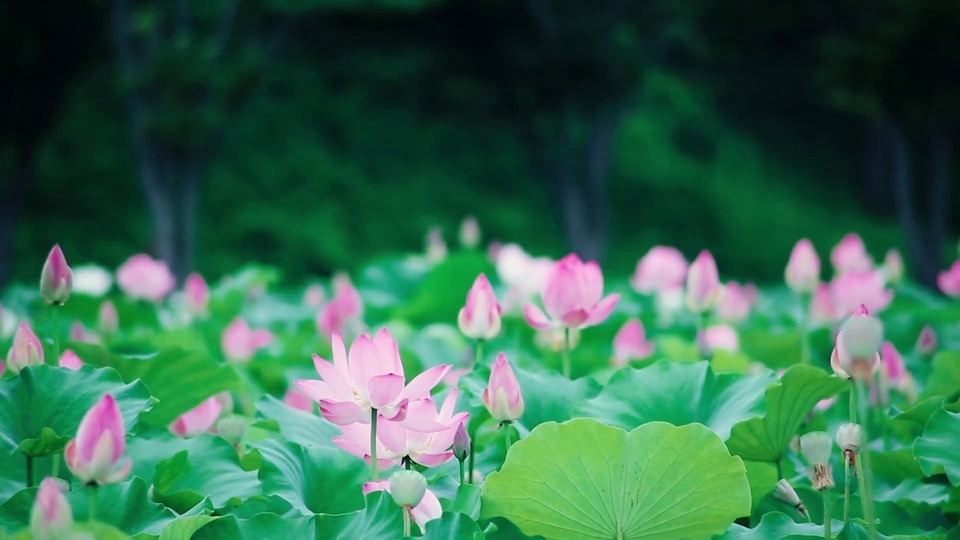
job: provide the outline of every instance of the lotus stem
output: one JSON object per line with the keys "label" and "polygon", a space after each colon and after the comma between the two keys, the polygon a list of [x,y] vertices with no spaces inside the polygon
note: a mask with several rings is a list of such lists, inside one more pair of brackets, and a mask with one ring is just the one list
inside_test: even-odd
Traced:
{"label": "lotus stem", "polygon": [[89,507],[89,521],[92,522],[96,521],[97,505],[97,487],[94,483],[94,485],[90,486]]}
{"label": "lotus stem", "polygon": [[823,489],[824,517],[824,540],[832,540],[831,506],[830,495],[830,489]]}
{"label": "lotus stem", "polygon": [[464,485],[465,473],[465,464],[464,460],[459,460],[459,479],[460,485]]}
{"label": "lotus stem", "polygon": [[402,509],[403,515],[403,529],[404,537],[407,537],[411,536],[411,509],[408,505],[404,505]]}
{"label": "lotus stem", "polygon": [[570,331],[570,327],[564,327],[564,347],[562,357],[562,371],[565,378],[571,378],[571,363]]}
{"label": "lotus stem", "polygon": [[29,488],[34,486],[33,471],[33,459],[29,454],[26,458],[26,487]]}
{"label": "lotus stem", "polygon": [[850,475],[850,471],[851,469],[849,461],[846,454],[844,454],[844,475],[845,479],[844,488],[844,510],[843,519],[845,526],[849,526],[850,491],[851,480]]}
{"label": "lotus stem", "polygon": [[807,294],[799,294],[800,303],[801,317],[800,321],[801,343],[801,364],[810,364],[809,322],[810,316],[809,302]]}
{"label": "lotus stem", "polygon": [[372,481],[379,481],[379,475],[377,455],[377,430],[378,412],[376,408],[371,408],[370,450]]}
{"label": "lotus stem", "polygon": [[474,363],[481,363],[483,356],[483,351],[484,339],[477,339],[475,342],[475,350]]}
{"label": "lotus stem", "polygon": [[877,540],[877,533],[872,494],[871,464],[869,444],[868,426],[867,428],[869,398],[866,384],[862,381],[857,381],[856,386],[859,404],[862,428],[864,432],[863,439],[864,443],[860,451],[860,458],[856,461],[860,491],[860,495],[864,518],[867,523],[870,540]]}
{"label": "lotus stem", "polygon": [[54,365],[59,365],[60,353],[60,343],[59,320],[59,312],[60,306],[56,305],[51,306],[54,330],[53,334],[54,340]]}

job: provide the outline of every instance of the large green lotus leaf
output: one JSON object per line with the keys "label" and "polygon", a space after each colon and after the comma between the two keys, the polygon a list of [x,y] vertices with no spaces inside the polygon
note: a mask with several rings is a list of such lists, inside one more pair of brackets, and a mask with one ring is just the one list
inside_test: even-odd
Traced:
{"label": "large green lotus leaf", "polygon": [[165,526],[160,535],[159,540],[178,540],[182,539],[193,538],[194,533],[211,522],[221,518],[214,516],[204,515],[198,516],[189,516],[176,519]]}
{"label": "large green lotus leaf", "polygon": [[[74,538],[86,539],[93,538],[97,540],[130,540],[129,536],[109,525],[98,522],[86,522],[84,523],[75,523],[72,529],[72,533],[76,535]],[[33,540],[36,538],[26,529],[12,537],[11,540]]]}
{"label": "large green lotus leaf", "polygon": [[459,310],[464,304],[467,292],[478,275],[485,272],[489,275],[494,270],[484,253],[464,251],[452,254],[430,270],[410,300],[398,310],[397,316],[415,323],[424,323],[436,321],[455,321]]}
{"label": "large green lotus leaf", "polygon": [[141,412],[151,408],[150,390],[139,380],[126,385],[114,369],[95,369],[87,365],[77,371],[43,365],[24,368],[18,376],[0,379],[0,453],[11,454],[18,450],[29,456],[43,456],[61,452],[70,438],[74,436],[84,414],[107,393],[114,396],[121,411],[127,431],[132,431]]}
{"label": "large green lotus leaf", "polygon": [[501,515],[515,523],[526,535],[541,535],[549,539],[675,538],[706,538],[723,532],[737,517],[749,515],[751,504],[750,489],[742,461],[728,452],[720,438],[704,426],[695,424],[679,427],[661,422],[651,422],[629,432],[584,417],[561,424],[550,422],[537,427],[528,437],[512,446],[502,469],[490,475],[483,486],[481,517],[487,519]]}
{"label": "large green lotus leaf", "polygon": [[429,521],[426,525],[426,533],[422,538],[426,540],[484,540],[484,534],[476,522],[470,516],[460,513],[444,512],[440,518]]}
{"label": "large green lotus leaf", "polygon": [[445,511],[466,514],[475,520],[479,519],[479,515],[481,504],[481,488],[473,484],[463,484],[458,487],[455,497],[451,499],[441,499],[441,503]]}
{"label": "large green lotus leaf", "polygon": [[749,528],[736,524],[732,525],[718,540],[770,540],[774,539],[783,540],[789,539],[794,540],[802,539],[823,538],[823,526],[810,523],[799,523],[787,515],[780,512],[770,512],[764,514],[759,524],[753,528]]}
{"label": "large green lotus leaf", "polygon": [[914,404],[906,410],[895,413],[891,419],[903,422],[907,422],[916,426],[924,427],[931,416],[938,410],[942,408],[945,398],[941,395],[935,395],[922,400]]}
{"label": "large green lotus leaf", "polygon": [[760,502],[773,488],[779,480],[776,467],[768,462],[744,461],[744,465],[746,470],[751,492],[752,502],[752,508],[756,508]]}
{"label": "large green lotus leaf", "polygon": [[769,384],[777,378],[771,371],[760,375],[714,374],[708,362],[685,363],[659,362],[645,369],[623,369],[614,374],[598,396],[581,404],[576,410],[577,416],[587,416],[627,430],[651,421],[662,421],[677,425],[696,423],[704,424],[724,439],[729,437],[731,429],[736,423],[762,414],[764,393]]}
{"label": "large green lotus leaf", "polygon": [[886,451],[875,451],[871,456],[871,465],[873,472],[879,476],[895,482],[903,481],[909,479],[922,479],[926,476],[921,469],[917,460],[914,455],[912,448],[901,448],[896,450]]}
{"label": "large green lotus leaf", "polygon": [[791,366],[800,363],[802,334],[795,330],[783,332],[772,332],[768,329],[759,327],[742,333],[740,337],[741,348],[749,357],[760,360],[768,367],[773,369]]}
{"label": "large green lotus leaf", "polygon": [[[403,528],[402,511],[389,494],[383,491],[371,493],[365,497],[365,508],[348,514],[334,515],[322,514],[317,516],[317,538],[323,539],[340,540],[362,539],[367,540],[395,540],[402,537]],[[417,526],[413,524],[412,529],[416,530]]]}
{"label": "large green lotus leaf", "polygon": [[740,422],[733,427],[727,445],[732,453],[748,460],[775,462],[780,460],[804,419],[819,401],[833,396],[849,386],[849,383],[812,366],[798,365],[788,368],[779,381],[772,384],[766,389],[766,414],[761,418],[754,418]]}
{"label": "large green lotus leaf", "polygon": [[943,396],[947,402],[954,401],[960,393],[960,352],[954,351],[939,351],[932,361],[932,370],[926,382],[925,388],[921,394],[921,398],[928,398],[934,396]]}
{"label": "large green lotus leaf", "polygon": [[204,353],[176,348],[145,356],[122,356],[109,354],[100,346],[85,345],[76,347],[75,352],[87,363],[115,368],[126,381],[143,380],[158,401],[151,411],[142,415],[142,421],[151,427],[164,428],[182,414],[216,393],[239,390],[240,382],[235,371],[228,366],[219,365]]}
{"label": "large green lotus leaf", "polygon": [[[945,531],[940,530],[931,532],[913,533],[908,532],[902,533],[897,532],[886,534],[879,532],[876,538],[880,540],[947,540],[952,537]],[[837,537],[840,540],[871,540],[866,523],[861,519],[853,519],[849,527],[845,527]]]}
{"label": "large green lotus leaf", "polygon": [[257,402],[256,409],[259,417],[275,421],[281,437],[286,440],[300,445],[321,447],[342,452],[332,441],[332,437],[342,434],[340,429],[320,416],[293,409],[272,396],[266,396]]}
{"label": "large green lotus leaf", "polygon": [[[234,516],[227,516],[207,521],[203,523],[198,522],[184,523],[183,530],[192,532],[192,536],[174,536],[174,530],[169,536],[170,540],[185,538],[190,538],[194,540],[219,540],[223,539],[240,540],[287,539],[325,539],[329,537],[318,536],[316,529],[317,518],[313,516],[286,517],[270,513],[262,513],[246,519],[240,519]],[[200,526],[191,531],[189,530],[196,525]]]}
{"label": "large green lotus leaf", "polygon": [[362,484],[370,478],[370,472],[365,462],[338,448],[307,447],[291,442],[275,440],[266,440],[257,445],[263,459],[258,473],[265,495],[275,495],[283,498],[302,514],[327,513],[333,514],[349,512],[363,507]]}
{"label": "large green lotus leaf", "polygon": [[958,443],[960,443],[960,413],[955,413],[942,409],[932,415],[921,437],[914,442],[914,453],[919,462],[922,471],[928,476],[940,473],[945,473],[953,486],[960,485],[960,452],[958,452]]}

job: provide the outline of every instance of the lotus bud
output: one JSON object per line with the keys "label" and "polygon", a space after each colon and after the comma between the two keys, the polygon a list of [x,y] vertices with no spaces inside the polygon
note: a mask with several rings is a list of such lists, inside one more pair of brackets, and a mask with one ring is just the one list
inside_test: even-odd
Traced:
{"label": "lotus bud", "polygon": [[922,355],[927,356],[934,354],[936,352],[938,345],[937,337],[932,327],[928,324],[923,327],[918,339],[916,347],[918,353]]}
{"label": "lotus bud", "polygon": [[321,285],[316,283],[309,285],[305,291],[303,301],[306,306],[313,308],[319,308],[322,304],[325,298],[325,291]]}
{"label": "lotus bud", "polygon": [[461,332],[467,337],[477,340],[486,340],[491,339],[499,333],[501,326],[501,307],[498,302],[488,279],[484,274],[480,274],[474,282],[467,295],[465,306],[459,310],[458,325]]}
{"label": "lotus bud", "polygon": [[412,508],[418,505],[423,498],[426,491],[427,483],[425,478],[421,473],[414,470],[401,470],[394,473],[390,479],[390,493],[396,503],[402,507],[408,508]]}
{"label": "lotus bud", "polygon": [[194,437],[208,431],[216,422],[223,408],[223,404],[217,396],[211,396],[192,409],[182,414],[173,422],[168,426],[170,431],[174,434],[180,437],[187,438]]}
{"label": "lotus bud", "polygon": [[820,277],[820,260],[812,243],[807,239],[801,239],[793,248],[785,273],[785,279],[788,287],[797,293],[812,293],[816,290]]}
{"label": "lotus bud", "polygon": [[42,346],[39,339],[26,322],[21,322],[18,327],[14,337],[12,346],[7,357],[7,364],[12,373],[18,373],[25,367],[29,366],[42,365],[44,362],[44,355]]}
{"label": "lotus bud", "polygon": [[454,436],[452,449],[455,457],[460,461],[465,461],[469,454],[471,441],[464,422],[461,422]]}
{"label": "lotus bud", "polygon": [[703,250],[690,266],[687,274],[686,285],[686,303],[691,312],[699,314],[708,311],[714,307],[722,291],[717,268],[714,258],[709,251]]}
{"label": "lotus bud", "polygon": [[103,485],[121,482],[128,476],[131,468],[131,462],[129,458],[124,459],[125,441],[125,428],[121,414],[113,395],[107,394],[89,410],[85,414],[80,423],[76,437],[67,444],[64,455],[68,467],[75,477],[83,483],[92,482]]}
{"label": "lotus bud", "polygon": [[511,422],[519,419],[524,411],[524,404],[519,384],[505,354],[501,352],[497,357],[491,372],[488,387],[483,390],[481,398],[493,418],[502,423]]}
{"label": "lotus bud", "polygon": [[188,307],[191,313],[198,316],[204,316],[207,312],[210,296],[209,286],[204,279],[199,273],[192,273],[186,279],[184,285],[184,290]]}
{"label": "lotus bud", "polygon": [[83,362],[75,352],[68,349],[63,352],[59,359],[59,366],[71,370],[79,370],[83,366]]}
{"label": "lotus bud", "polygon": [[105,300],[100,306],[98,314],[98,326],[100,334],[105,337],[109,337],[116,333],[119,327],[119,320],[117,311],[115,305],[109,300]]}
{"label": "lotus bud", "polygon": [[901,283],[904,277],[904,265],[902,257],[899,251],[895,249],[890,249],[885,256],[884,267],[884,272],[889,283],[893,284],[897,284]]}
{"label": "lotus bud", "polygon": [[31,538],[38,540],[58,540],[70,537],[70,531],[73,526],[73,519],[72,510],[64,495],[60,482],[52,477],[47,477],[42,481],[30,515],[30,528]]}
{"label": "lotus bud", "polygon": [[949,269],[938,274],[937,283],[940,290],[946,295],[955,298],[960,298],[960,260],[956,260]]}
{"label": "lotus bud", "polygon": [[773,496],[780,501],[785,503],[796,509],[801,515],[806,515],[806,509],[796,492],[787,480],[781,478],[773,490]]}
{"label": "lotus bud", "polygon": [[868,381],[878,366],[878,352],[883,341],[883,325],[879,320],[868,316],[854,316],[845,321],[838,336],[839,357],[842,369],[856,380]]}
{"label": "lotus bud", "polygon": [[55,245],[49,254],[42,268],[40,287],[41,295],[46,305],[62,306],[69,298],[72,288],[72,272],[59,245]]}
{"label": "lotus bud", "polygon": [[476,248],[479,244],[481,239],[481,231],[477,219],[472,216],[467,216],[462,222],[459,231],[459,240],[462,247],[470,249]]}

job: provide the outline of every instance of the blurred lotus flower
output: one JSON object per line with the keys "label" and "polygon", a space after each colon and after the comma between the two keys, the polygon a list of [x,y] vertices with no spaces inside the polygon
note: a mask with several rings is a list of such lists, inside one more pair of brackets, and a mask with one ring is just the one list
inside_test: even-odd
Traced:
{"label": "blurred lotus flower", "polygon": [[884,266],[883,271],[888,283],[896,285],[902,282],[905,274],[903,259],[898,249],[889,249],[885,257]]}
{"label": "blurred lotus flower", "polygon": [[707,354],[711,354],[718,350],[723,350],[731,352],[735,352],[739,350],[739,336],[737,332],[733,327],[726,325],[715,325],[707,328],[703,331],[702,342],[702,347]]}
{"label": "blurred lotus flower", "polygon": [[545,281],[554,264],[551,259],[543,257],[535,258],[526,253],[521,247],[515,244],[507,244],[502,246],[497,250],[495,262],[497,273],[500,281],[508,286],[508,290],[504,298],[503,305],[505,310],[522,308],[525,302],[541,290]]}
{"label": "blurred lotus flower", "polygon": [[47,477],[41,482],[39,490],[30,513],[30,538],[37,540],[65,540],[72,538],[71,531],[73,524],[72,508],[61,490],[61,484],[53,477]]}
{"label": "blurred lotus flower", "polygon": [[873,260],[867,253],[862,239],[856,233],[848,233],[831,252],[831,262],[834,268],[836,276],[849,272],[865,272],[873,269]]}
{"label": "blurred lotus flower", "polygon": [[700,314],[710,310],[715,306],[722,291],[717,268],[714,259],[709,251],[703,249],[691,265],[687,273],[686,290],[686,303],[689,310],[694,313]]}
{"label": "blurred lotus flower", "polygon": [[895,385],[909,375],[905,367],[904,362],[902,357],[891,342],[887,341],[883,343],[881,350],[881,362],[882,368],[881,375],[888,381]]}
{"label": "blurred lotus flower", "polygon": [[955,298],[960,297],[960,259],[959,261],[954,262],[950,269],[942,272],[938,275],[937,284],[941,291],[946,295]]}
{"label": "blurred lotus flower", "polygon": [[433,264],[438,263],[446,259],[448,250],[446,243],[443,237],[442,230],[438,227],[434,227],[428,230],[425,239],[425,251],[427,261]]}
{"label": "blurred lotus flower", "polygon": [[737,282],[731,281],[726,284],[722,289],[715,310],[718,317],[724,321],[735,324],[741,322],[749,316],[753,302],[747,290]]}
{"label": "blurred lotus flower", "polygon": [[44,364],[44,353],[41,343],[39,339],[26,322],[21,322],[19,325],[15,334],[12,346],[7,356],[7,364],[11,372],[15,374],[19,373],[24,367],[40,365]]}
{"label": "blurred lotus flower", "polygon": [[482,393],[481,399],[494,420],[502,423],[518,420],[524,412],[524,403],[519,384],[505,354],[501,352],[497,357],[491,372],[488,385]]}
{"label": "blurred lotus flower", "polygon": [[334,297],[319,312],[316,323],[320,333],[327,336],[331,336],[336,333],[341,334],[345,332],[349,323],[358,319],[362,316],[363,305],[359,294],[346,275],[339,275],[334,280]]}
{"label": "blurred lotus flower", "polygon": [[288,388],[284,396],[284,402],[288,407],[312,414],[315,414],[317,410],[317,403],[298,390],[296,386]]}
{"label": "blurred lotus flower", "polygon": [[144,299],[155,302],[163,300],[175,286],[175,279],[168,266],[165,262],[156,260],[145,254],[139,254],[131,257],[117,269],[117,282],[120,288],[130,297],[136,299]]}
{"label": "blurred lotus flower", "polygon": [[4,361],[0,360],[0,377],[2,377],[6,369],[6,365]]}
{"label": "blurred lotus flower", "polygon": [[[430,390],[441,380],[451,366],[439,365],[426,370],[405,386],[405,378],[397,344],[387,329],[383,327],[372,339],[363,333],[352,344],[348,355],[341,337],[335,333],[332,340],[334,363],[313,355],[314,364],[322,380],[299,380],[294,383],[307,396],[320,403],[321,414],[329,421],[342,426],[356,422],[366,423],[371,420],[371,409],[375,409],[387,420],[403,421],[406,417],[408,403],[429,397]],[[418,422],[419,416],[404,424],[406,428],[430,432],[443,428],[435,423],[424,425]]]}
{"label": "blurred lotus flower", "polygon": [[106,269],[100,266],[94,265],[85,265],[76,267],[72,269],[73,283],[73,292],[80,294],[84,294],[96,297],[102,297],[109,291],[113,283],[113,278],[111,273]]}
{"label": "blurred lotus flower", "polygon": [[53,247],[45,261],[41,272],[40,285],[41,297],[47,305],[62,305],[68,300],[72,290],[73,279],[71,270],[59,245]]}
{"label": "blurred lotus flower", "polygon": [[306,306],[313,308],[319,308],[322,304],[325,298],[325,293],[323,287],[319,284],[310,284],[305,291],[303,301]]}
{"label": "blurred lotus flower", "polygon": [[870,312],[879,312],[885,309],[891,302],[894,294],[892,289],[886,289],[884,277],[879,271],[871,270],[862,271],[851,270],[833,279],[830,285],[831,298],[835,307],[837,316],[842,317],[847,316],[855,311],[861,305],[865,305]]}
{"label": "blurred lotus flower", "polygon": [[105,337],[109,337],[116,333],[119,327],[119,317],[115,305],[110,300],[106,300],[101,303],[98,313],[98,328],[101,335]]}
{"label": "blurred lotus flower", "polygon": [[687,261],[679,250],[666,246],[654,246],[638,261],[635,271],[630,281],[631,286],[638,292],[646,294],[682,289],[688,268]]}
{"label": "blurred lotus flower", "polygon": [[187,438],[191,438],[206,432],[217,422],[223,407],[221,401],[215,396],[211,396],[192,409],[182,414],[173,422],[169,426],[169,430],[174,434],[180,437]]}
{"label": "blurred lotus flower", "polygon": [[125,430],[121,414],[113,395],[107,394],[90,409],[86,412],[78,428],[76,437],[67,444],[64,455],[67,466],[76,478],[84,483],[94,482],[103,485],[121,482],[128,476],[131,466],[130,458],[124,459],[125,443]]}
{"label": "blurred lotus flower", "polygon": [[817,286],[811,299],[810,312],[810,324],[814,327],[819,327],[826,326],[833,323],[837,318],[837,311],[830,292],[830,287],[826,284],[822,283]]}
{"label": "blurred lotus flower", "polygon": [[[430,489],[426,489],[420,503],[412,508],[411,514],[421,531],[425,531],[426,523],[430,521],[438,518],[442,515],[443,511],[440,501]],[[387,491],[389,494],[391,490],[390,483],[392,482],[388,479],[383,481],[367,482],[363,484],[363,495],[378,491]]]}
{"label": "blurred lotus flower", "polygon": [[599,265],[592,261],[583,263],[577,255],[571,254],[554,264],[546,279],[540,296],[547,314],[533,304],[527,304],[524,308],[524,315],[528,324],[538,330],[544,330],[553,326],[562,326],[570,328],[583,328],[596,325],[604,321],[614,309],[620,298],[620,294],[613,294],[603,297],[603,277]]}
{"label": "blurred lotus flower", "polygon": [[785,279],[789,288],[797,293],[813,293],[819,284],[821,266],[820,259],[813,245],[807,238],[798,241],[792,250],[785,274]]}
{"label": "blurred lotus flower", "polygon": [[922,355],[931,355],[937,351],[938,345],[937,337],[932,327],[928,324],[923,327],[918,339],[916,346],[917,352]]}
{"label": "blurred lotus flower", "polygon": [[829,398],[821,400],[816,404],[815,409],[821,411],[825,411],[832,407],[836,400],[836,396]]}
{"label": "blurred lotus flower", "polygon": [[499,333],[501,326],[501,309],[493,290],[486,276],[481,273],[476,279],[467,294],[465,306],[459,311],[458,324],[460,331],[467,337],[477,340],[486,340],[491,339]]}
{"label": "blurred lotus flower", "polygon": [[192,273],[186,279],[184,283],[184,291],[189,311],[196,316],[206,316],[210,297],[210,290],[204,278],[198,273]]}
{"label": "blurred lotus flower", "polygon": [[72,341],[84,343],[97,344],[100,340],[97,334],[89,330],[79,321],[74,321],[69,328],[69,339]]}
{"label": "blurred lotus flower", "polygon": [[476,248],[479,244],[481,239],[481,231],[477,219],[472,216],[468,216],[461,223],[459,231],[459,241],[461,246],[465,248],[472,249]]}
{"label": "blurred lotus flower", "polygon": [[63,352],[59,359],[59,366],[71,370],[79,370],[83,366],[83,362],[75,352],[68,349]]}
{"label": "blurred lotus flower", "polygon": [[623,367],[633,360],[642,360],[648,358],[653,352],[654,344],[646,339],[644,327],[639,319],[634,318],[629,320],[620,328],[613,341],[613,345],[614,353],[612,363],[614,367]]}
{"label": "blurred lotus flower", "polygon": [[249,361],[257,351],[273,343],[273,334],[267,330],[263,329],[252,330],[244,320],[238,317],[232,321],[230,325],[224,331],[221,342],[223,351],[226,358],[231,361],[241,363]]}
{"label": "blurred lotus flower", "polygon": [[856,380],[869,381],[879,366],[881,361],[878,351],[882,340],[882,326],[879,321],[870,316],[865,306],[861,306],[842,326],[836,337],[835,347],[831,356],[831,367],[836,375],[843,379],[853,378]]}
{"label": "blurred lotus flower", "polygon": [[[566,337],[565,333],[566,329],[562,327],[551,327],[547,329],[538,331],[535,336],[535,342],[539,347],[548,349],[558,353],[563,351],[566,347]],[[569,336],[569,346],[570,350],[574,349],[580,344],[580,329],[570,329]]]}

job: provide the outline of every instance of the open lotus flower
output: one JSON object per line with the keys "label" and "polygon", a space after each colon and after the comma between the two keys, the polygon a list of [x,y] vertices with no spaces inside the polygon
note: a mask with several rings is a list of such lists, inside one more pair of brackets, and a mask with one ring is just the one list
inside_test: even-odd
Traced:
{"label": "open lotus flower", "polygon": [[324,335],[331,336],[336,333],[342,335],[349,323],[360,318],[363,310],[362,301],[359,294],[346,275],[339,275],[334,280],[334,297],[319,312],[316,322],[319,332]]}
{"label": "open lotus flower", "polygon": [[865,305],[868,310],[873,313],[882,311],[890,304],[894,295],[893,290],[885,288],[885,281],[882,273],[876,270],[851,270],[833,279],[830,285],[830,294],[838,317],[845,317],[857,310],[860,305]]}
{"label": "open lotus flower", "polygon": [[59,359],[59,366],[71,370],[79,370],[83,366],[83,362],[75,352],[68,349],[62,353]]}
{"label": "open lotus flower", "polygon": [[960,260],[954,262],[950,269],[939,273],[937,281],[938,286],[945,295],[955,298],[960,298]]}
{"label": "open lotus flower", "polygon": [[130,297],[136,299],[144,299],[155,302],[163,300],[175,286],[176,281],[166,262],[155,260],[147,254],[139,254],[131,257],[117,269],[117,282],[120,288]]}
{"label": "open lotus flower", "polygon": [[654,246],[638,261],[635,271],[631,278],[630,283],[635,290],[643,294],[656,293],[673,290],[682,289],[688,268],[688,263],[680,251],[672,247],[664,246]]}
{"label": "open lotus flower", "polygon": [[735,324],[741,322],[749,316],[753,303],[751,296],[746,287],[734,281],[730,281],[724,286],[721,293],[717,304],[715,308],[715,312],[720,319],[727,322]]}
{"label": "open lotus flower", "polygon": [[174,434],[180,437],[187,438],[194,437],[208,431],[216,422],[223,408],[223,404],[217,396],[211,396],[192,409],[182,414],[173,422],[169,426],[169,430]]}
{"label": "open lotus flower", "polygon": [[687,274],[686,301],[688,309],[694,313],[700,314],[710,310],[715,306],[722,293],[722,289],[715,260],[708,250],[702,250],[690,267]]}
{"label": "open lotus flower", "polygon": [[[421,531],[425,531],[426,524],[430,521],[441,517],[443,510],[440,501],[432,491],[427,488],[420,503],[412,508],[411,514]],[[390,494],[390,479],[370,482],[363,483],[363,495],[378,491],[386,491]]]}
{"label": "open lotus flower", "polygon": [[524,412],[524,402],[519,384],[505,354],[501,352],[497,357],[491,372],[487,388],[482,391],[481,399],[494,420],[501,422],[510,422],[518,420]]}
{"label": "open lotus flower", "polygon": [[540,296],[547,314],[532,303],[524,306],[524,316],[529,325],[539,330],[544,330],[554,326],[561,326],[569,328],[583,328],[596,325],[604,321],[611,313],[620,299],[620,294],[613,294],[603,297],[603,277],[599,265],[592,261],[583,263],[576,254],[570,254],[554,264],[546,279]]}
{"label": "open lotus flower", "polygon": [[273,341],[272,333],[264,329],[252,330],[242,318],[236,318],[224,331],[221,342],[223,351],[226,358],[231,361],[240,363],[249,361],[257,351],[270,345]]}
{"label": "open lotus flower", "polygon": [[813,293],[819,283],[821,266],[820,259],[813,245],[808,239],[804,238],[797,242],[792,251],[785,273],[785,279],[789,288],[797,293]]}
{"label": "open lotus flower", "polygon": [[640,320],[635,318],[627,321],[621,328],[616,335],[613,342],[614,353],[612,364],[616,367],[623,367],[633,360],[642,360],[648,358],[653,352],[654,344],[646,339],[644,328]]}
{"label": "open lotus flower", "polygon": [[859,272],[870,271],[873,267],[873,260],[866,251],[865,246],[860,236],[854,233],[848,233],[831,252],[831,262],[837,275],[854,271]]}
{"label": "open lotus flower", "polygon": [[85,483],[93,482],[103,485],[121,482],[128,476],[131,468],[131,462],[129,458],[124,459],[125,443],[125,430],[121,414],[113,395],[107,394],[90,409],[85,414],[78,428],[76,437],[67,444],[64,452],[66,464],[75,477]]}
{"label": "open lotus flower", "polygon": [[[320,404],[321,413],[328,421],[342,426],[356,422],[366,423],[371,420],[371,409],[377,410],[387,420],[402,421],[406,418],[407,406],[410,402],[428,398],[430,391],[443,377],[452,366],[448,365],[436,366],[426,370],[405,386],[405,377],[397,343],[385,327],[372,338],[362,333],[352,344],[348,356],[342,338],[335,333],[332,340],[334,363],[313,355],[314,364],[322,380],[299,380],[295,382],[300,391]],[[416,417],[404,425],[411,430],[435,431],[442,428],[433,422],[422,424],[418,422],[422,418]]]}
{"label": "open lotus flower", "polygon": [[[831,368],[840,379],[849,379],[852,375],[859,379],[867,379],[880,367],[881,359],[880,354],[874,349],[872,353],[862,354],[858,351],[854,352],[850,351],[851,341],[856,341],[857,348],[863,340],[860,335],[851,336],[847,334],[852,330],[860,334],[859,329],[843,327],[835,339],[835,347],[831,355]],[[870,318],[869,312],[866,306],[861,305],[851,318]],[[866,336],[868,341],[874,340],[872,333],[868,331]],[[877,342],[876,349],[881,345]]]}
{"label": "open lotus flower", "polygon": [[72,268],[73,286],[73,292],[96,297],[101,297],[108,293],[113,284],[113,277],[111,272],[105,268],[93,264],[89,264]]}
{"label": "open lotus flower", "polygon": [[466,298],[466,304],[458,313],[458,325],[461,332],[466,336],[472,339],[479,340],[491,339],[499,333],[501,326],[501,309],[493,290],[486,276],[481,273],[476,279],[469,291]]}
{"label": "open lotus flower", "polygon": [[19,325],[15,334],[12,346],[7,356],[7,364],[12,373],[19,373],[24,367],[40,365],[44,364],[44,355],[42,346],[39,339],[26,322],[21,322]]}
{"label": "open lotus flower", "polygon": [[48,477],[42,481],[30,514],[30,537],[37,540],[58,540],[71,538],[70,533],[73,526],[73,519],[72,510],[69,503],[61,490],[61,485],[56,478]]}
{"label": "open lotus flower", "polygon": [[284,395],[284,402],[288,407],[312,414],[316,414],[317,408],[317,403],[305,395],[295,386],[289,388]]}
{"label": "open lotus flower", "polygon": [[47,305],[62,305],[68,300],[72,290],[73,279],[71,270],[58,243],[52,249],[44,263],[41,274],[40,287],[41,297]]}
{"label": "open lotus flower", "polygon": [[184,291],[188,307],[191,313],[197,316],[204,316],[207,312],[210,296],[210,292],[209,287],[201,274],[197,273],[192,273],[186,279],[184,283]]}

